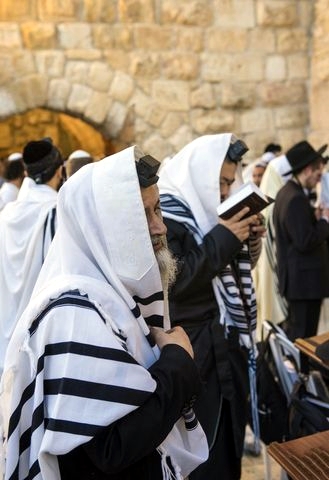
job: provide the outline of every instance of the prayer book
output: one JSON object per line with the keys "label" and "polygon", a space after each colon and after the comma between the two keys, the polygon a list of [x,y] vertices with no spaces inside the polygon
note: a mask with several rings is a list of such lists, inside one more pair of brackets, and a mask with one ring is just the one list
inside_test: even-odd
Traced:
{"label": "prayer book", "polygon": [[271,204],[274,200],[262,192],[257,185],[252,182],[248,182],[244,184],[223,202],[217,207],[217,212],[219,217],[225,220],[229,219],[243,208],[247,206],[251,209],[243,218],[256,214]]}

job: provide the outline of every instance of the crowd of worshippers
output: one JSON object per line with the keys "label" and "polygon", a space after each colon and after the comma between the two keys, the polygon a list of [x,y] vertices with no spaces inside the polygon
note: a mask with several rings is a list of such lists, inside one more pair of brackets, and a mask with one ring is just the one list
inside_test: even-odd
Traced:
{"label": "crowd of worshippers", "polygon": [[[59,147],[49,138],[29,141],[20,153],[14,152],[4,161],[3,182],[0,191],[0,473],[5,479],[122,480],[184,480],[236,480],[241,479],[247,417],[252,423],[255,451],[259,451],[259,426],[256,378],[257,342],[263,319],[282,324],[290,340],[316,334],[322,302],[329,294],[329,202],[325,203],[326,144],[317,149],[304,139],[284,151],[278,143],[267,144],[261,157],[245,165],[248,146],[232,132],[200,136],[162,162],[135,145],[97,161],[85,150],[75,150],[64,160]],[[252,214],[246,206],[226,220],[217,215],[218,206],[249,180],[276,201],[260,213]]]}

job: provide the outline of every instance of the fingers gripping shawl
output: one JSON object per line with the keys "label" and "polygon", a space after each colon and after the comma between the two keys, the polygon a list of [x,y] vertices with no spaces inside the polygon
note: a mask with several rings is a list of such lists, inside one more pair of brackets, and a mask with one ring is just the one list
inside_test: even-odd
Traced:
{"label": "fingers gripping shawl", "polygon": [[[135,168],[136,149],[132,147],[100,162],[84,167],[68,180],[59,194],[58,211],[58,229],[36,286],[31,303],[21,318],[8,349],[2,385],[2,400],[9,408],[10,429],[7,435],[7,456],[6,479],[26,477],[51,480],[60,478],[56,456],[68,452],[92,438],[101,428],[114,422],[140,406],[155,389],[156,384],[146,369],[158,358],[159,352],[150,339],[148,321],[163,322],[163,296],[160,277],[149,234]],[[188,431],[184,421],[180,419],[159,449],[164,458],[167,453],[176,467],[176,477],[185,476],[207,457],[206,439],[200,426],[194,422],[194,431]],[[47,312],[51,303],[60,301],[69,298],[69,304],[58,305]],[[168,470],[164,464],[165,479]]]}

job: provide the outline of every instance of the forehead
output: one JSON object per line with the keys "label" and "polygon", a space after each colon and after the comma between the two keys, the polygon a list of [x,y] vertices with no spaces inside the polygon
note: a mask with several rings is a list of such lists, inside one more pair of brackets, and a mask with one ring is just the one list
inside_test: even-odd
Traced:
{"label": "forehead", "polygon": [[232,179],[234,178],[236,172],[237,166],[236,164],[232,162],[228,162],[224,161],[221,169],[220,176],[221,178]]}
{"label": "forehead", "polygon": [[141,194],[143,203],[145,208],[150,207],[156,205],[159,200],[159,191],[158,186],[155,184],[149,187],[145,188],[141,188]]}

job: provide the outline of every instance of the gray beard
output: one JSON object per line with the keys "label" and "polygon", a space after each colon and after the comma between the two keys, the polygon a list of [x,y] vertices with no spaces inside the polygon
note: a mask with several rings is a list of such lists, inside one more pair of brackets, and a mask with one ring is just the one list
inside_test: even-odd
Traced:
{"label": "gray beard", "polygon": [[155,253],[159,268],[163,287],[164,290],[166,290],[175,282],[177,271],[177,263],[175,259],[170,251],[167,247],[163,247]]}

